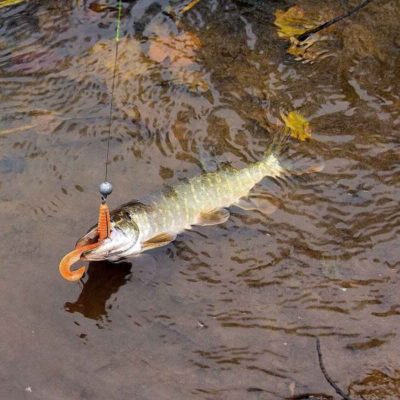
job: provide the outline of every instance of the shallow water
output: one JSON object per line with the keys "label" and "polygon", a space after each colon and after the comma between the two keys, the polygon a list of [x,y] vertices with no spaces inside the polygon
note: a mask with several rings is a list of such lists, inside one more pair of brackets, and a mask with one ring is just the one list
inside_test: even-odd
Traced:
{"label": "shallow water", "polygon": [[[99,200],[96,186],[103,180],[114,45],[115,9],[96,7],[93,1],[31,1],[0,9],[0,306],[0,399],[259,399],[310,398],[307,393],[320,393],[321,398],[338,398],[321,373],[315,348],[315,337],[320,336],[324,363],[333,380],[355,399],[396,399],[400,398],[399,279],[400,166],[399,162],[400,96],[400,5],[398,1],[376,0],[360,13],[330,30],[325,41],[319,44],[327,52],[306,63],[294,60],[273,24],[275,9],[286,9],[293,2],[255,2],[255,9],[245,1],[203,0],[176,23],[162,11],[181,8],[181,3],[143,0],[124,2],[112,136],[109,171],[115,190],[109,201],[112,207],[188,177],[211,170],[228,161],[240,167],[261,157],[282,111],[298,110],[310,120],[314,137],[308,142],[291,141],[291,150],[324,159],[325,170],[282,190],[267,179],[262,185],[275,195],[280,208],[271,216],[232,208],[232,217],[223,225],[198,228],[180,235],[175,242],[128,264],[92,263],[82,283],[72,284],[62,280],[58,272],[59,260],[96,219]],[[334,1],[321,11],[321,1],[301,0],[297,3],[311,14],[336,15],[344,10],[346,1]],[[172,37],[177,57],[164,58],[162,46]]]}

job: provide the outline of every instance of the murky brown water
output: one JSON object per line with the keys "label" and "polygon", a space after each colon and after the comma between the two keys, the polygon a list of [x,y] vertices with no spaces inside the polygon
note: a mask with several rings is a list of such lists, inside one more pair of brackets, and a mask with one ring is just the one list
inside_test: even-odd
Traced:
{"label": "murky brown water", "polygon": [[[282,399],[314,392],[338,398],[321,373],[315,349],[315,336],[320,336],[325,365],[334,380],[355,399],[396,399],[400,398],[399,281],[400,164],[399,159],[400,99],[400,1],[377,0],[362,12],[332,29],[321,44],[328,53],[309,64],[296,61],[287,52],[287,42],[277,36],[273,23],[275,10],[288,8],[293,2],[264,1],[253,9],[243,1],[203,0],[177,24],[161,12],[169,5],[178,10],[183,4],[149,0],[125,1],[111,151],[110,177],[115,188],[109,204],[115,206],[228,161],[240,167],[260,157],[281,111],[298,110],[310,120],[314,133],[312,141],[291,143],[299,152],[319,154],[325,163],[325,170],[287,192],[266,181],[265,185],[279,198],[280,209],[270,216],[234,209],[228,223],[181,234],[174,243],[130,264],[91,264],[83,284],[69,284],[58,275],[58,261],[97,218],[98,199],[97,186],[103,177],[116,10],[101,10],[90,1],[32,1],[0,9],[0,306],[0,399],[230,399]],[[322,11],[330,16],[343,12],[345,1],[332,1]],[[299,0],[299,5],[315,15],[321,11],[321,1]],[[177,53],[169,59],[163,55],[163,47],[172,40]]]}

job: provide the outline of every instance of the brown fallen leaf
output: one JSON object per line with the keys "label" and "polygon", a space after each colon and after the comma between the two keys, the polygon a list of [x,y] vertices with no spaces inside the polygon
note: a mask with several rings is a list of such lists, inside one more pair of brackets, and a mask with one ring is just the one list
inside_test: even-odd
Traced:
{"label": "brown fallen leaf", "polygon": [[[148,65],[144,59],[142,50],[139,41],[133,38],[125,38],[120,38],[117,64],[119,81],[125,82],[136,77],[142,73],[146,72]],[[83,60],[84,63],[90,66],[93,73],[103,76],[108,85],[111,81],[112,75],[114,71],[115,61],[115,41],[107,40],[103,40],[96,43],[91,49],[87,58]]]}
{"label": "brown fallen leaf", "polygon": [[194,92],[199,92],[203,93],[209,90],[209,86],[205,79],[204,75],[205,74],[201,71],[186,70],[181,68],[176,69],[172,68],[171,71],[173,74],[174,80],[176,84],[180,84],[185,86],[189,91]]}
{"label": "brown fallen leaf", "polygon": [[169,61],[168,68],[172,75],[172,81],[178,84],[181,84],[191,91],[197,91],[204,92],[208,90],[208,85],[204,78],[204,73],[199,70],[199,66],[196,60],[196,53],[201,47],[201,42],[196,34],[189,32],[184,32],[177,35],[164,35],[157,36],[151,39],[147,56],[153,61],[160,64]]}
{"label": "brown fallen leaf", "polygon": [[100,12],[109,11],[115,11],[119,10],[115,7],[110,6],[106,4],[96,3],[98,2],[92,2],[91,4],[90,2],[89,9],[92,11],[100,13]]}
{"label": "brown fallen leaf", "polygon": [[147,54],[149,58],[156,62],[161,63],[168,58],[169,58],[172,64],[187,66],[195,62],[196,51],[201,47],[201,41],[196,35],[190,32],[185,32],[175,36],[170,35],[168,36],[160,36],[156,37],[151,40],[149,50]]}

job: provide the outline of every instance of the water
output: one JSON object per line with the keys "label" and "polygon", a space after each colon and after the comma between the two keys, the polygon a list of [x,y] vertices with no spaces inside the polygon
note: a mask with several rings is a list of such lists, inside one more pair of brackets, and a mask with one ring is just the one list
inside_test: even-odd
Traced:
{"label": "water", "polygon": [[[16,6],[0,9],[0,219],[1,233],[0,254],[0,397],[6,399],[258,399],[311,398],[308,394],[319,393],[322,400],[337,396],[320,373],[314,339],[319,335],[326,369],[341,388],[357,399],[399,399],[400,393],[399,336],[399,206],[400,50],[399,1],[376,0],[360,13],[326,33],[328,39],[311,47],[313,62],[296,61],[287,52],[287,42],[277,36],[273,21],[276,8],[285,9],[293,2],[258,2],[254,10],[246,2],[202,1],[177,24],[162,12],[169,5],[178,10],[181,4],[146,0],[125,2],[111,146],[110,178],[116,188],[109,202],[112,207],[188,177],[214,169],[226,161],[240,167],[260,158],[281,111],[297,110],[309,119],[314,133],[311,142],[292,142],[293,151],[319,155],[325,162],[324,171],[296,184],[292,190],[278,189],[271,181],[263,183],[276,197],[280,209],[270,216],[233,209],[229,222],[216,227],[201,227],[180,235],[175,242],[129,264],[91,264],[82,284],[64,282],[58,274],[58,262],[97,218],[98,200],[97,186],[103,178],[116,11],[89,1],[25,1]],[[346,2],[334,1],[322,10],[320,1],[302,0],[299,4],[311,14],[336,15],[344,10]],[[167,46],[174,49],[170,58],[165,56]]]}

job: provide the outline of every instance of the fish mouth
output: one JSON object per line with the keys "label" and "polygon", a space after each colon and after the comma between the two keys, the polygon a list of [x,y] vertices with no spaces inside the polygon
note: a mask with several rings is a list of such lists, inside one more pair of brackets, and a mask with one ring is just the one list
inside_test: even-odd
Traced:
{"label": "fish mouth", "polygon": [[59,265],[59,271],[63,278],[72,282],[80,280],[85,272],[85,267],[81,267],[77,269],[71,270],[72,265],[80,260],[91,261],[101,261],[105,260],[114,261],[119,261],[127,257],[137,254],[140,250],[140,244],[138,241],[138,236],[131,235],[127,232],[116,227],[112,229],[110,236],[102,240],[99,237],[97,226],[95,226],[84,236],[76,243],[75,249],[63,257]]}
{"label": "fish mouth", "polygon": [[92,246],[95,242],[96,238],[95,234],[91,231],[80,240],[77,242],[77,248],[84,248],[84,251],[81,254],[81,259],[89,261],[100,261],[105,260],[114,261],[118,261],[138,252],[138,244],[136,238],[132,237],[124,231],[117,228],[114,228],[111,232],[110,236],[103,241],[99,241],[97,246],[85,248],[85,246]]}
{"label": "fish mouth", "polygon": [[[101,249],[105,245],[111,241],[108,237],[104,240],[100,240],[97,226],[93,226],[82,238],[78,240],[75,246],[75,249],[82,249],[82,252],[80,256],[80,259],[88,261],[101,261],[106,259],[111,252],[110,250],[102,252],[105,254],[99,254],[92,257],[91,255],[97,250],[98,254]],[[98,246],[90,246],[96,244]]]}
{"label": "fish mouth", "polygon": [[[103,243],[99,243],[99,245],[97,246],[92,248],[88,247],[88,248],[83,250],[81,254],[81,260],[90,261],[100,261],[107,260],[109,255],[113,252],[110,250],[101,251],[101,247]],[[86,247],[88,246],[84,246],[82,247]]]}
{"label": "fish mouth", "polygon": [[99,243],[99,235],[97,225],[89,229],[89,230],[83,237],[78,240],[75,246],[75,249],[85,246],[90,244]]}
{"label": "fish mouth", "polygon": [[73,250],[63,257],[59,265],[59,271],[62,277],[67,280],[73,282],[80,280],[84,274],[86,269],[84,266],[80,267],[77,269],[71,270],[72,265],[81,260],[94,261],[99,261],[107,259],[109,253],[111,252],[108,250],[100,252],[97,256],[95,252],[102,248],[109,246],[109,239],[104,240],[100,240],[96,242],[83,240],[78,242],[74,250]]}

